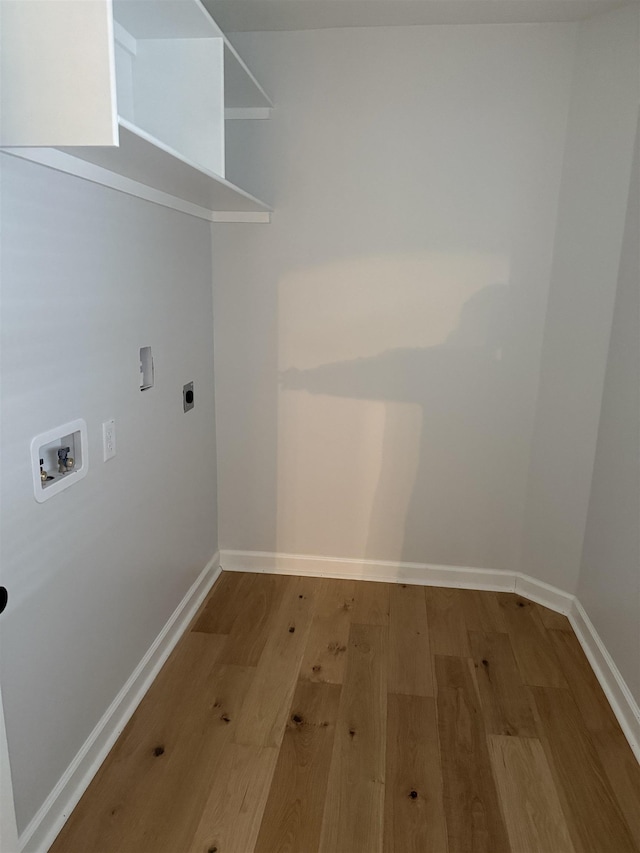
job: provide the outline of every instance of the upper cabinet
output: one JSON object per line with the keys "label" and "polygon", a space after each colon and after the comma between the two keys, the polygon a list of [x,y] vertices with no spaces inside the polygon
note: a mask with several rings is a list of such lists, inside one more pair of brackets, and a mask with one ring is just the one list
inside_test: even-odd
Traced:
{"label": "upper cabinet", "polygon": [[2,75],[0,143],[8,152],[214,221],[269,221],[269,206],[225,180],[225,118],[267,118],[273,104],[204,7],[196,0],[0,0],[1,71]]}
{"label": "upper cabinet", "polygon": [[3,146],[112,145],[118,142],[114,64],[113,27],[110,0],[83,2],[74,0],[0,0],[0,38],[1,108],[0,141]]}

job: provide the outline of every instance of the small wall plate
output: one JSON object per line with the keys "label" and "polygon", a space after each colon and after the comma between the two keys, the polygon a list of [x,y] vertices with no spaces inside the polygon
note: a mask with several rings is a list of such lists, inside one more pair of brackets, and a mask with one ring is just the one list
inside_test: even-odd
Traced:
{"label": "small wall plate", "polygon": [[140,363],[140,390],[142,391],[150,389],[154,386],[154,365],[153,361],[152,350],[150,346],[140,347],[140,353],[139,357]]}
{"label": "small wall plate", "polygon": [[183,386],[183,405],[184,413],[194,408],[194,392],[193,388],[194,384],[193,382],[189,382]]}

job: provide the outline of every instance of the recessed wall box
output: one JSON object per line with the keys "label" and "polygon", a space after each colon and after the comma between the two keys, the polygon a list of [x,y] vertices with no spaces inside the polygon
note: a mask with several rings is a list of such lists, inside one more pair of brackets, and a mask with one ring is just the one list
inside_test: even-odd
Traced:
{"label": "recessed wall box", "polygon": [[140,390],[143,391],[153,387],[154,383],[154,367],[151,346],[140,347]]}
{"label": "recessed wall box", "polygon": [[31,460],[34,495],[37,502],[42,503],[85,477],[88,470],[88,447],[86,422],[82,419],[78,419],[36,436],[31,443]]}

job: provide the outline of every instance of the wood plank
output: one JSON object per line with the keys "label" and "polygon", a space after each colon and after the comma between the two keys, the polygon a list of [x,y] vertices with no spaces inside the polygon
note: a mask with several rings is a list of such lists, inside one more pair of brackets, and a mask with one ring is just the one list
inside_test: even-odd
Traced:
{"label": "wood plank", "polygon": [[435,656],[438,721],[443,777],[444,803],[449,845],[451,853],[510,853],[510,848],[501,813],[491,767],[479,700],[474,682],[473,665],[469,660],[455,657]]}
{"label": "wood plank", "polygon": [[241,744],[279,747],[281,742],[310,628],[319,580],[312,578],[286,577],[286,585],[280,605],[271,625],[271,630],[257,669],[256,674],[240,715],[235,741]]}
{"label": "wood plank", "polygon": [[593,732],[591,736],[599,757],[607,775],[609,782],[624,815],[639,852],[640,850],[640,765],[636,759],[621,729]]}
{"label": "wood plank", "polygon": [[201,819],[188,846],[181,848],[161,847],[155,848],[171,853],[184,850],[188,853],[201,853],[215,849],[221,853],[251,853],[254,849],[278,756],[278,748],[230,743],[224,749],[215,773]]}
{"label": "wood plank", "polygon": [[550,641],[534,603],[510,593],[497,593],[497,597],[504,614],[516,659],[524,683],[532,686],[555,687],[568,687]]}
{"label": "wood plank", "polygon": [[574,632],[551,630],[548,633],[565,676],[588,729],[593,732],[619,729],[619,725],[602,689]]}
{"label": "wood plank", "polygon": [[566,615],[559,613],[534,602],[534,606],[538,613],[542,623],[547,630],[557,630],[573,632],[570,622]]}
{"label": "wood plank", "polygon": [[387,636],[385,627],[352,624],[349,639],[347,667],[341,697],[324,812],[319,849],[320,853],[381,853],[383,842],[384,789],[385,779]]}
{"label": "wood plank", "polygon": [[433,587],[426,587],[425,591],[427,610],[427,617],[430,631],[431,651],[433,655],[470,657],[470,650],[467,633],[467,629],[462,602],[462,590]]}
{"label": "wood plank", "polygon": [[548,763],[542,745],[537,739],[502,736],[489,736],[488,741],[492,764],[512,849],[521,853],[575,853]]}
{"label": "wood plank", "polygon": [[214,670],[208,684],[201,684],[200,697],[191,699],[192,709],[188,715],[179,715],[182,723],[179,739],[175,747],[168,755],[164,783],[155,790],[152,801],[142,809],[135,827],[127,835],[126,842],[118,847],[118,853],[140,853],[147,850],[183,850],[187,848],[194,831],[199,824],[213,780],[216,776],[223,757],[232,740],[242,706],[255,673],[253,668],[219,665]]}
{"label": "wood plank", "polygon": [[428,697],[388,694],[384,837],[384,853],[447,853],[448,847],[443,805],[442,774],[440,760],[435,700]]}
{"label": "wood plank", "polygon": [[495,592],[489,591],[467,590],[459,590],[459,596],[462,603],[466,626],[469,631],[476,631],[486,633],[507,633],[506,623]]}
{"label": "wood plank", "polygon": [[388,669],[388,692],[419,696],[433,696],[434,692],[431,655],[424,590],[420,586],[395,584],[390,587],[390,599]]}
{"label": "wood plank", "polygon": [[[139,842],[140,822],[153,822],[155,813],[154,805],[161,791],[172,782],[172,775],[167,771],[168,759],[182,749],[181,736],[185,726],[198,725],[203,716],[209,716],[209,701],[201,686],[210,683],[219,653],[226,641],[226,636],[188,633],[184,636],[161,671],[85,793],[51,849],[57,852],[85,849],[87,838],[95,839],[95,851],[128,850]],[[217,721],[211,725],[215,731]]]}
{"label": "wood plank", "polygon": [[346,665],[346,653],[355,595],[355,581],[323,579],[319,586],[315,612],[300,672],[300,678],[315,682],[342,684]]}
{"label": "wood plank", "polygon": [[354,597],[354,604],[352,614],[352,623],[387,626],[389,621],[389,600],[390,584],[380,582],[358,581],[355,586]]}
{"label": "wood plank", "polygon": [[485,728],[488,733],[499,735],[507,735],[525,737],[536,737],[538,733],[531,705],[531,697],[523,683],[514,656],[509,636],[501,633],[491,633],[469,632],[471,647],[482,706]]}
{"label": "wood plank", "polygon": [[300,681],[297,686],[254,853],[294,853],[317,850],[318,846],[340,696],[340,685]]}
{"label": "wood plank", "polygon": [[215,583],[197,617],[191,630],[195,632],[203,632],[217,634],[229,634],[237,616],[246,603],[245,593],[251,586],[253,575],[248,573],[230,572],[223,571]]}
{"label": "wood plank", "polygon": [[542,734],[542,739],[572,838],[577,853],[599,853],[610,850],[619,853],[638,853],[629,828],[613,792],[578,707],[569,690],[532,687],[531,692],[534,697]]}
{"label": "wood plank", "polygon": [[221,654],[220,662],[244,666],[257,666],[270,632],[271,622],[274,618],[287,585],[288,578],[280,575],[252,574],[248,582],[242,585],[243,604],[236,617],[229,635],[229,641]]}

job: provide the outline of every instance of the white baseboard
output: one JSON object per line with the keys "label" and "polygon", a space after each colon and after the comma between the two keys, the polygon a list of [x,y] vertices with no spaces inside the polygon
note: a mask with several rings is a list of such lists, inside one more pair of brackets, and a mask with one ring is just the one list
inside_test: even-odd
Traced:
{"label": "white baseboard", "polygon": [[244,551],[221,550],[220,559],[223,570],[364,580],[484,590],[513,592],[567,616],[624,733],[640,763],[640,708],[582,606],[575,596],[528,575],[509,571],[412,563],[392,562]]}
{"label": "white baseboard", "polygon": [[554,611],[567,615],[571,612],[575,596],[549,584],[527,575],[520,573],[515,573],[515,592],[523,597],[536,602]]}
{"label": "white baseboard", "polygon": [[45,853],[50,847],[74,808],[180,638],[221,571],[219,556],[216,552],[186,594],[127,681],[104,714],[46,800],[20,836],[19,847],[21,853]]}
{"label": "white baseboard", "polygon": [[640,708],[635,700],[615,663],[584,609],[578,600],[574,599],[573,606],[569,614],[569,618],[577,637],[627,739],[638,761],[640,762]]}
{"label": "white baseboard", "polygon": [[223,550],[219,553],[223,571],[245,571],[257,573],[270,573],[344,579],[356,579],[394,583],[399,582],[411,584],[503,591],[514,591],[514,574],[508,571],[475,568],[442,566],[426,564],[298,555],[242,551]]}

